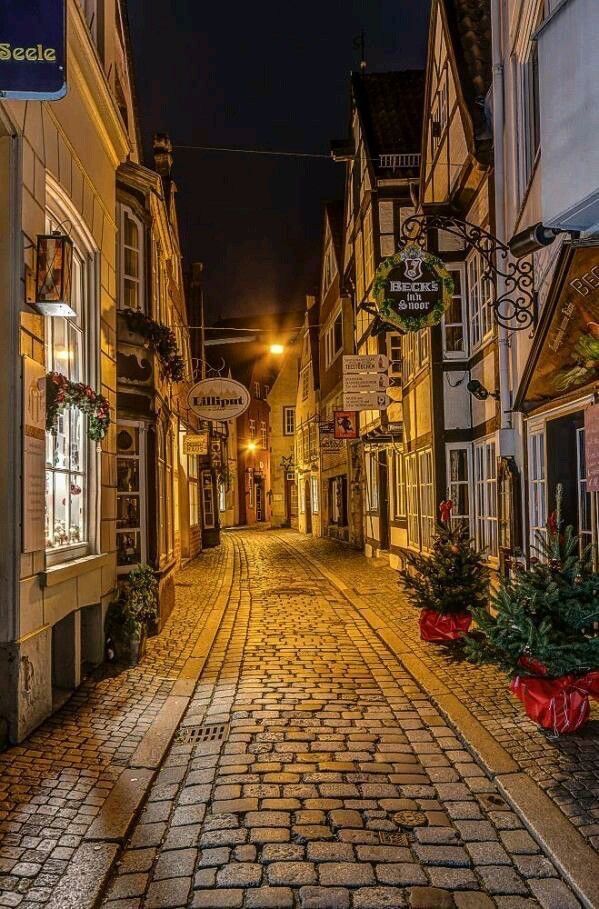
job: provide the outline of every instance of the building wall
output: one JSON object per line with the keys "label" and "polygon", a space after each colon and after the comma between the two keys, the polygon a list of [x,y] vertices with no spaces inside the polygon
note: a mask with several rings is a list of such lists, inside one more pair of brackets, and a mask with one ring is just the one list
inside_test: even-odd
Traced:
{"label": "building wall", "polygon": [[[89,290],[89,319],[85,339],[88,346],[88,382],[109,399],[113,419],[116,415],[116,273],[115,170],[132,148],[111,93],[111,87],[100,66],[78,4],[68,3],[70,88],[66,98],[58,102],[4,102],[0,104],[1,190],[7,203],[0,208],[2,247],[0,251],[0,281],[11,304],[3,307],[0,319],[0,348],[7,367],[0,378],[0,407],[11,409],[2,413],[2,449],[9,453],[0,488],[3,540],[0,576],[0,723],[10,741],[19,741],[53,710],[52,689],[70,690],[80,683],[83,662],[99,662],[103,657],[103,616],[115,585],[115,506],[116,500],[115,425],[100,445],[87,444],[88,542],[81,557],[62,563],[60,553],[22,552],[22,510],[25,506],[19,483],[23,456],[21,424],[22,374],[32,361],[45,371],[44,344],[47,324],[25,300],[29,285],[27,270],[34,271],[36,237],[47,230],[47,213],[65,224],[85,247],[93,283]],[[114,28],[114,17],[106,23],[107,32]],[[105,62],[110,65],[110,48]]]}
{"label": "building wall", "polygon": [[[295,446],[295,433],[289,433],[286,423],[286,410],[292,407],[295,419],[298,378],[299,347],[297,342],[289,345],[278,375],[268,395],[268,402],[270,410],[271,474],[271,521],[273,526],[297,526],[297,498],[294,505],[291,483],[295,488],[296,497],[294,456]],[[287,469],[283,463],[284,457],[290,465]],[[291,482],[288,478],[290,473],[295,477]]]}

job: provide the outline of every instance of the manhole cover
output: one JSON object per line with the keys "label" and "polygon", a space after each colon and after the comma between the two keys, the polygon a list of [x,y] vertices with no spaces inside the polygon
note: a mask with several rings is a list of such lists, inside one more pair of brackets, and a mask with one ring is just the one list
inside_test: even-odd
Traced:
{"label": "manhole cover", "polygon": [[217,724],[198,726],[184,726],[179,729],[177,733],[176,740],[177,744],[189,744],[196,745],[202,743],[211,743],[224,741],[228,732],[228,722],[221,724]]}
{"label": "manhole cover", "polygon": [[393,816],[393,820],[402,827],[412,828],[427,825],[427,820],[426,815],[422,812],[409,810],[397,811]]}
{"label": "manhole cover", "polygon": [[381,844],[385,845],[404,846],[409,846],[408,837],[404,834],[399,832],[386,832],[382,831],[378,833]]}

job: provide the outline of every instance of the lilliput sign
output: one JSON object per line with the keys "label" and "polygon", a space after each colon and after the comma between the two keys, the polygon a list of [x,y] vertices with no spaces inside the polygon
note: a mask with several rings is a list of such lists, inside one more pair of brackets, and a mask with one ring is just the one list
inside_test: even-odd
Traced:
{"label": "lilliput sign", "polygon": [[0,0],[0,97],[22,100],[58,100],[66,94],[66,0]]}
{"label": "lilliput sign", "polygon": [[188,396],[188,406],[192,413],[205,420],[214,421],[225,421],[236,418],[245,412],[250,402],[250,396],[248,391],[245,387],[235,380],[216,377],[203,380],[195,384],[190,390]]}
{"label": "lilliput sign", "polygon": [[408,245],[393,256],[383,261],[378,269],[373,286],[379,319],[391,330],[399,328],[403,331],[413,331],[438,323],[451,299],[453,291],[453,280],[441,261],[416,245]]}

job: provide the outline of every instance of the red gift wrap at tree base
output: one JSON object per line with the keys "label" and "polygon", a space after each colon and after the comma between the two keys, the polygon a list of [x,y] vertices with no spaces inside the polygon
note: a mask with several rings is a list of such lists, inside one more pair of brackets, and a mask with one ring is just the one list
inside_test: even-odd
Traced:
{"label": "red gift wrap at tree base", "polygon": [[589,698],[599,699],[599,671],[592,671],[581,677],[571,674],[552,679],[526,676],[515,676],[510,686],[512,692],[522,703],[528,716],[544,729],[550,730],[557,734],[575,733],[586,724],[590,711]]}
{"label": "red gift wrap at tree base", "polygon": [[419,622],[421,639],[426,641],[435,642],[452,641],[460,638],[467,633],[472,621],[472,616],[470,612],[466,611],[455,613],[448,613],[444,614],[432,609],[422,609]]}

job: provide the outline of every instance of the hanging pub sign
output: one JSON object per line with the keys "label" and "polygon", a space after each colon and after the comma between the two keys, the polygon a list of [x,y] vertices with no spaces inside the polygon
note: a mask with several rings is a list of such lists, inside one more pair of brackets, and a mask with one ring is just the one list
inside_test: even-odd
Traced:
{"label": "hanging pub sign", "polygon": [[209,431],[204,431],[197,433],[185,433],[183,443],[184,455],[206,456],[209,452]]}
{"label": "hanging pub sign", "polygon": [[375,313],[379,319],[372,333],[377,334],[387,331],[415,331],[437,324],[450,304],[454,290],[453,279],[440,259],[414,244],[408,244],[395,254],[382,262],[377,269],[373,285],[376,306]]}
{"label": "hanging pub sign", "polygon": [[63,97],[67,92],[66,70],[66,0],[0,0],[0,97],[18,100],[57,100]]}
{"label": "hanging pub sign", "polygon": [[250,403],[250,395],[247,389],[240,383],[232,379],[217,377],[202,380],[194,385],[190,390],[188,396],[188,406],[192,413],[204,420],[211,421],[225,421],[234,419],[246,411]]}
{"label": "hanging pub sign", "polygon": [[348,411],[336,410],[334,413],[334,438],[344,440],[354,440],[358,438],[358,420],[357,413],[353,411]]}

